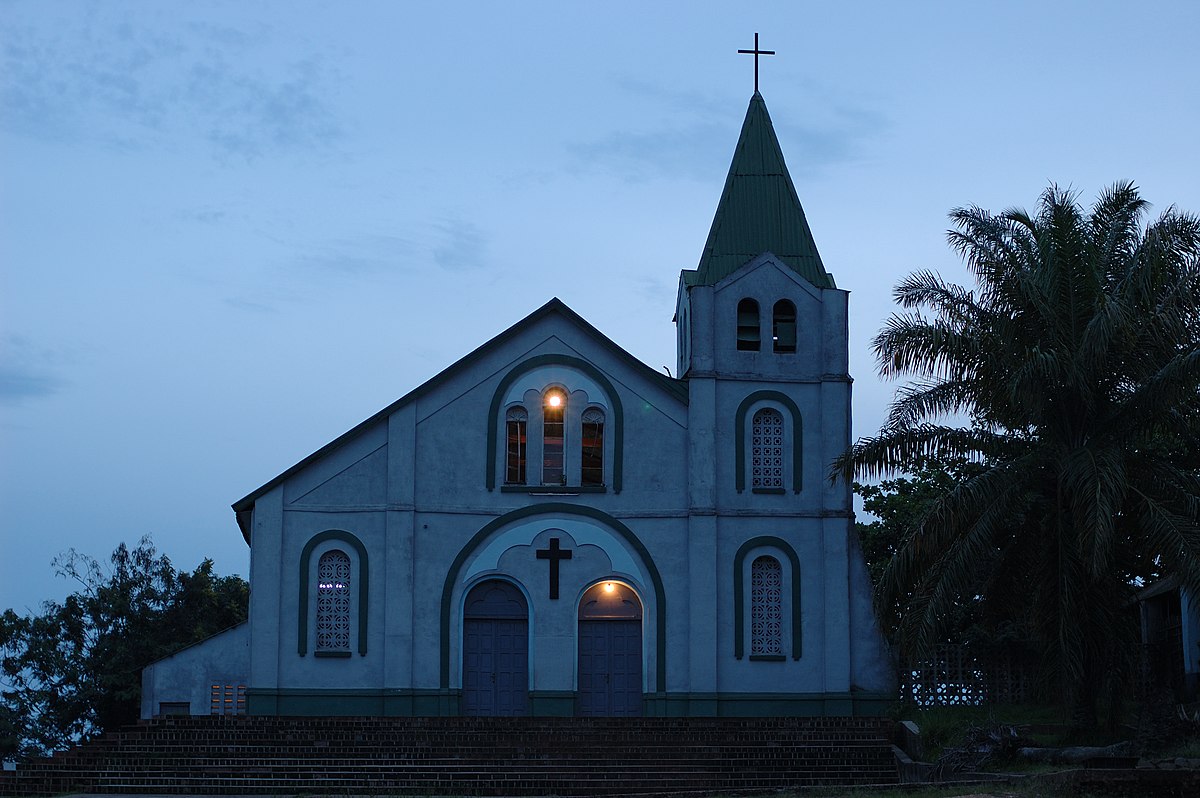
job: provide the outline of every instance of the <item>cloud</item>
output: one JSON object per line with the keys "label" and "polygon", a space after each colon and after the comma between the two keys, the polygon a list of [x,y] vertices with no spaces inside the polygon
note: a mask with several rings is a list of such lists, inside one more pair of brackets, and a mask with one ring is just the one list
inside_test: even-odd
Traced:
{"label": "cloud", "polygon": [[700,123],[686,128],[637,133],[626,131],[611,133],[603,138],[574,145],[570,148],[579,165],[613,171],[627,180],[638,181],[660,177],[704,178],[711,174],[713,163],[728,157],[729,137],[727,128],[714,124]]}
{"label": "cloud", "polygon": [[[571,151],[581,168],[609,170],[627,180],[638,181],[659,177],[711,179],[714,163],[729,163],[737,132],[727,124],[715,124],[706,120],[728,118],[728,105],[702,93],[680,91],[628,78],[619,84],[632,93],[650,98],[659,111],[668,110],[666,126],[653,130],[612,132],[602,137],[572,145]],[[836,98],[822,97],[819,102],[804,102],[803,107],[818,106],[821,110],[801,124],[775,119],[773,123],[788,158],[788,166],[793,175],[812,175],[831,165],[853,160],[859,156],[863,143],[886,127],[886,119],[877,111]],[[802,86],[797,90],[811,99],[823,92],[818,86]]]}
{"label": "cloud", "polygon": [[452,271],[463,271],[481,268],[485,264],[484,255],[486,248],[486,239],[484,233],[473,223],[462,220],[450,220],[437,225],[441,239],[433,248],[434,261],[443,268]]}
{"label": "cloud", "polygon": [[194,107],[206,109],[209,115],[205,137],[220,152],[252,159],[264,155],[267,151],[327,147],[341,135],[334,113],[327,107],[323,96],[324,70],[318,59],[311,58],[290,66],[288,77],[273,81],[254,78],[240,73],[222,64],[206,63],[193,66],[186,91]]}
{"label": "cloud", "polygon": [[307,271],[320,276],[332,275],[337,277],[356,276],[373,276],[390,273],[402,273],[407,271],[406,263],[416,248],[410,241],[400,236],[388,235],[365,235],[351,239],[343,238],[308,247],[305,253],[294,260],[293,264],[302,271]]}
{"label": "cloud", "polygon": [[25,400],[45,397],[56,393],[62,386],[61,380],[52,376],[31,372],[20,367],[0,365],[0,403],[9,404],[18,404]]}
{"label": "cloud", "polygon": [[0,361],[0,404],[15,405],[53,395],[64,387],[64,381],[48,368],[48,364],[58,359],[50,351],[37,351],[23,336],[9,335],[4,340],[4,356]]}
{"label": "cloud", "polygon": [[182,141],[199,141],[218,157],[259,158],[273,152],[330,147],[342,134],[330,103],[334,76],[318,53],[285,62],[276,58],[268,30],[245,31],[210,25],[157,22],[149,14],[132,21],[104,17],[108,7],[100,6],[72,19],[21,27],[11,23],[0,28],[0,125],[14,132],[49,140],[96,141],[119,148],[171,147]]}

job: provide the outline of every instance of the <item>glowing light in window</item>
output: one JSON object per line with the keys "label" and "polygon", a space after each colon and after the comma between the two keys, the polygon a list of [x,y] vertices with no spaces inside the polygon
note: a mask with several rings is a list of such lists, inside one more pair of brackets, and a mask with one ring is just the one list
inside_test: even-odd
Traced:
{"label": "glowing light in window", "polygon": [[603,589],[605,593],[612,593],[615,591],[615,587],[614,583],[608,582],[604,584]]}
{"label": "glowing light in window", "polygon": [[547,399],[547,403],[552,407],[559,407],[562,403],[562,395],[558,393],[550,393]]}

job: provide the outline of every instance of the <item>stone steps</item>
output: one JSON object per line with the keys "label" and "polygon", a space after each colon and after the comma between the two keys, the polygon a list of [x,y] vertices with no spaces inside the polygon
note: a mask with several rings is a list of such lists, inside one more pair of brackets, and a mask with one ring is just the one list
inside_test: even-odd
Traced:
{"label": "stone steps", "polygon": [[0,774],[0,795],[48,795],[65,792],[225,795],[236,794],[359,793],[490,795],[560,794],[581,796],[662,792],[763,790],[838,784],[896,783],[897,769],[888,739],[888,722],[879,719],[849,718],[680,719],[496,718],[197,718],[162,718],[115,732],[70,751]]}

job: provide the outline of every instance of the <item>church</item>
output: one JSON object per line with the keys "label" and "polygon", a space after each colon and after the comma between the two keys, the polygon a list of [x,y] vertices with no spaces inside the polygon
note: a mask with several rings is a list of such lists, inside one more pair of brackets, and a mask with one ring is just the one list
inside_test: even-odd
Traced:
{"label": "church", "polygon": [[851,443],[851,378],[848,372],[847,291],[839,288],[821,260],[762,97],[752,96],[700,262],[680,273],[676,306],[677,378],[642,363],[555,298],[412,391],[233,504],[237,523],[251,551],[249,621],[153,664],[143,672],[142,714],[429,716],[477,715],[722,716],[877,715],[896,697],[892,667],[872,610],[870,583],[854,531],[850,486],[828,480],[830,463]]}

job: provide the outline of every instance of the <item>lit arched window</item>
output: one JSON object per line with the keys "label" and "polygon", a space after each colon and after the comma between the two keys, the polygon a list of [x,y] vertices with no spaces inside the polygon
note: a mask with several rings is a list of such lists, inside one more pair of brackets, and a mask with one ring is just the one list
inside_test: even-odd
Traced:
{"label": "lit arched window", "polygon": [[752,562],[751,572],[751,656],[783,656],[783,582],[781,565],[774,557],[760,556]]}
{"label": "lit arched window", "polygon": [[750,486],[754,489],[774,489],[783,490],[784,482],[784,441],[785,437],[783,417],[779,410],[772,408],[763,408],[756,412],[752,418],[751,447],[752,481]]}
{"label": "lit arched window", "polygon": [[796,312],[794,304],[787,300],[780,300],[775,305],[773,311],[773,339],[774,351],[778,353],[791,353],[796,351],[797,340],[796,317]]}
{"label": "lit arched window", "polygon": [[581,485],[586,486],[599,486],[604,484],[604,464],[603,460],[604,442],[604,427],[605,419],[604,412],[598,408],[589,408],[582,414],[581,459]]}
{"label": "lit arched window", "polygon": [[565,485],[564,454],[564,418],[567,401],[565,393],[558,389],[552,389],[545,394],[543,406],[543,457],[542,482],[546,485]]}
{"label": "lit arched window", "polygon": [[506,416],[506,484],[522,485],[526,484],[527,423],[528,415],[524,408],[516,407],[508,409]]}
{"label": "lit arched window", "polygon": [[760,351],[760,336],[759,311],[758,303],[752,299],[746,298],[739,302],[737,308],[737,349],[741,351]]}
{"label": "lit arched window", "polygon": [[351,579],[351,561],[345,553],[339,550],[331,550],[322,555],[318,562],[317,575],[316,642],[316,651],[350,651]]}

